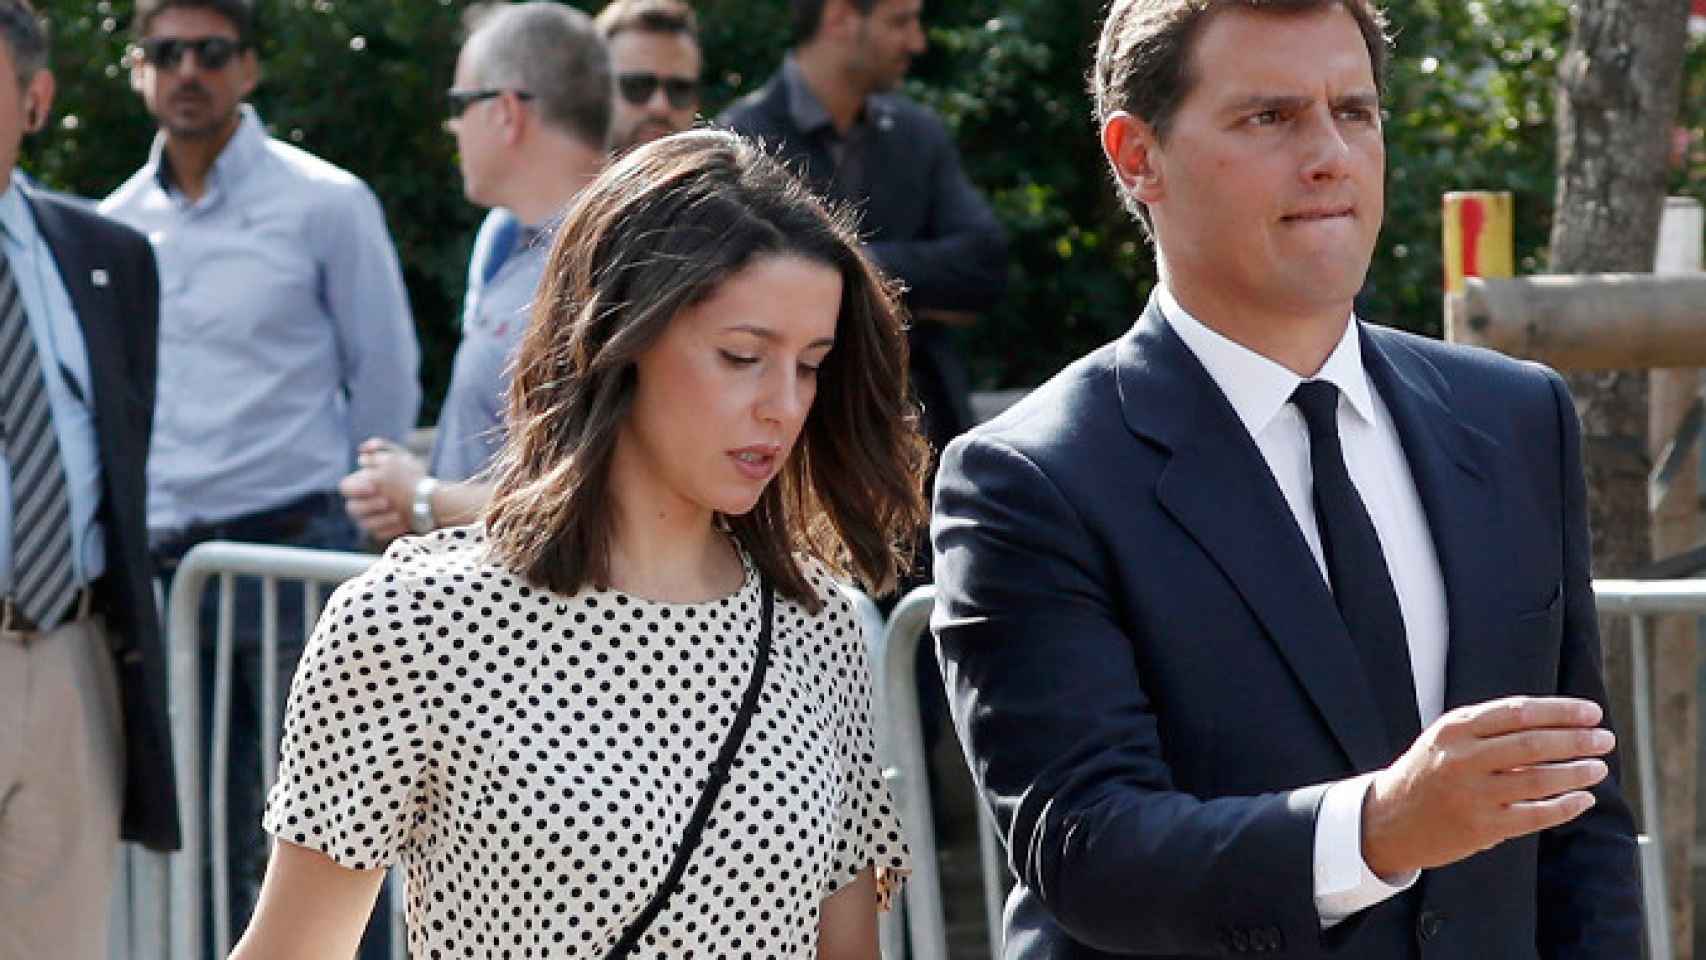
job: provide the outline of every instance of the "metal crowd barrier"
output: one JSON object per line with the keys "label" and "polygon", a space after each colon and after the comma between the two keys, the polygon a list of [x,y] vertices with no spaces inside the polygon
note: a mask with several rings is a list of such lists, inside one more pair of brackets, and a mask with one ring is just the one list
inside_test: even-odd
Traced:
{"label": "metal crowd barrier", "polygon": [[[178,854],[162,855],[132,847],[127,871],[131,896],[128,912],[131,960],[194,960],[209,955],[203,947],[203,851],[205,822],[215,837],[226,836],[227,809],[224,785],[229,764],[230,708],[236,585],[239,577],[259,580],[262,609],[262,777],[269,791],[277,774],[280,682],[278,666],[280,580],[303,581],[304,632],[312,632],[326,592],[361,572],[377,559],[373,555],[212,541],[189,550],[179,566],[166,604],[170,713],[184,847]],[[200,727],[200,613],[203,591],[212,583],[218,586],[214,728],[210,744],[203,744]],[[225,957],[240,931],[229,930],[230,868],[226,846],[219,842],[211,852],[214,881],[214,956]],[[406,956],[401,896],[391,896],[391,956],[396,960]],[[203,776],[204,758],[210,770]]]}
{"label": "metal crowd barrier", "polygon": [[1652,639],[1651,618],[1660,615],[1706,616],[1706,579],[1654,581],[1600,580],[1593,583],[1600,617],[1626,616],[1631,619],[1632,696],[1634,759],[1638,773],[1640,822],[1645,835],[1639,851],[1649,960],[1672,960],[1675,950],[1669,922],[1668,888],[1660,846],[1648,838],[1663,838],[1662,813],[1658,793],[1657,759],[1654,739],[1651,652]]}
{"label": "metal crowd barrier", "polygon": [[[278,614],[280,580],[304,581],[304,630],[312,631],[325,592],[366,569],[376,558],[371,555],[219,542],[200,545],[184,556],[167,606],[172,725],[185,847],[179,854],[161,855],[132,846],[120,880],[121,897],[114,909],[115,955],[138,960],[167,960],[202,957],[203,811],[217,836],[224,836],[227,815],[223,787],[227,770],[235,592],[238,577],[259,579],[262,599],[262,782],[270,790],[277,768]],[[876,744],[884,775],[899,806],[914,866],[898,909],[879,922],[883,955],[891,960],[947,960],[942,892],[917,693],[916,650],[926,633],[936,588],[920,587],[901,601],[886,622],[873,602],[858,590],[843,586],[866,640],[872,663]],[[1649,618],[1658,615],[1706,616],[1706,581],[1609,581],[1594,583],[1601,616],[1629,616],[1633,619],[1634,755],[1640,781],[1638,804],[1647,835],[1662,836],[1653,735]],[[219,589],[215,728],[207,751],[212,775],[203,779],[199,700],[200,610],[202,593],[214,581]],[[1658,846],[1641,837],[1640,862],[1649,960],[1673,960],[1665,878]],[[995,829],[980,804],[977,821],[985,919],[992,955],[1000,955],[1006,874]],[[229,864],[222,844],[212,854],[216,885],[215,945],[221,958],[229,949],[235,932],[228,930]],[[397,960],[407,956],[402,895],[391,896],[391,954]]]}

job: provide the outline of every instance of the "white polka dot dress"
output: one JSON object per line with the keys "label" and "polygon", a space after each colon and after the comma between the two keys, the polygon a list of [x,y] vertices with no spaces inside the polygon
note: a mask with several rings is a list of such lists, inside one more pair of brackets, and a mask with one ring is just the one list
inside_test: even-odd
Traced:
{"label": "white polka dot dress", "polygon": [[[600,958],[658,888],[753,672],[762,605],[760,579],[750,558],[738,593],[705,603],[671,605],[589,588],[570,598],[534,588],[490,561],[478,526],[401,540],[367,573],[337,590],[321,618],[291,688],[279,774],[263,821],[268,832],[357,870],[405,863],[410,956],[417,958]],[[679,887],[640,941],[635,956],[650,958],[814,958],[821,901],[873,865],[885,908],[907,869],[906,849],[872,747],[866,651],[852,611],[819,565],[808,570],[824,606],[817,616],[777,595],[771,665],[747,736]]]}

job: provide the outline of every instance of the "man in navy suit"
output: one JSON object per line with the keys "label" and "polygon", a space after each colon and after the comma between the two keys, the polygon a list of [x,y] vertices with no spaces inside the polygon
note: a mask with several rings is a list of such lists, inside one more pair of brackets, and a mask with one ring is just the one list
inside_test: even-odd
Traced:
{"label": "man in navy suit", "polygon": [[167,713],[164,657],[152,593],[144,516],[144,479],[154,399],[158,302],[155,262],[148,242],[136,232],[31,186],[14,166],[22,135],[46,123],[54,96],[45,29],[26,0],[0,0],[0,306],[0,960],[48,957],[87,960],[106,957],[106,917],[121,836],[163,851],[178,848],[180,839]]}
{"label": "man in navy suit", "polygon": [[933,623],[959,733],[1018,880],[1007,910],[1006,957],[1206,957],[1249,952],[1301,958],[1635,958],[1640,952],[1634,841],[1604,714],[1576,414],[1561,379],[1543,367],[1361,324],[1351,312],[1382,222],[1384,157],[1380,108],[1385,25],[1368,0],[1114,0],[1103,29],[1093,80],[1103,144],[1118,188],[1155,243],[1162,284],[1130,333],[1075,363],[1004,416],[949,446],[940,471],[933,531],[939,599]]}

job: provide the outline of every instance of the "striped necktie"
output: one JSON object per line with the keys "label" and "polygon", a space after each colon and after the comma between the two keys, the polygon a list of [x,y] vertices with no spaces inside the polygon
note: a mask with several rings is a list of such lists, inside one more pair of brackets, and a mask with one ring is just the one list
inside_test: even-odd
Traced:
{"label": "striped necktie", "polygon": [[0,254],[0,445],[11,471],[12,529],[12,569],[10,596],[21,614],[44,632],[56,626],[76,593],[68,488],[37,346],[31,334],[9,258]]}

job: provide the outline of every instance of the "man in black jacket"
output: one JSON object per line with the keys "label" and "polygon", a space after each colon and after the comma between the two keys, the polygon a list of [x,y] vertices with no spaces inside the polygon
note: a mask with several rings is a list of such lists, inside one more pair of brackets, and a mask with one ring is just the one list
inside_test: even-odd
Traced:
{"label": "man in black jacket", "polygon": [[0,960],[47,957],[89,960],[106,957],[105,919],[120,837],[171,851],[180,841],[166,705],[165,664],[150,583],[144,515],[144,477],[153,411],[158,303],[156,268],[148,242],[136,232],[29,186],[13,169],[21,137],[46,123],[54,93],[44,29],[26,0],[0,0],[0,587]]}
{"label": "man in black jacket", "polygon": [[906,285],[906,303],[914,314],[911,372],[930,441],[936,449],[971,425],[966,374],[953,346],[950,328],[997,303],[1006,289],[1006,239],[990,208],[965,176],[956,149],[941,121],[926,109],[896,91],[914,58],[925,50],[920,0],[792,0],[794,48],[767,85],[728,108],[719,121],[739,133],[764,141],[819,193],[859,209],[868,252],[886,272]]}

